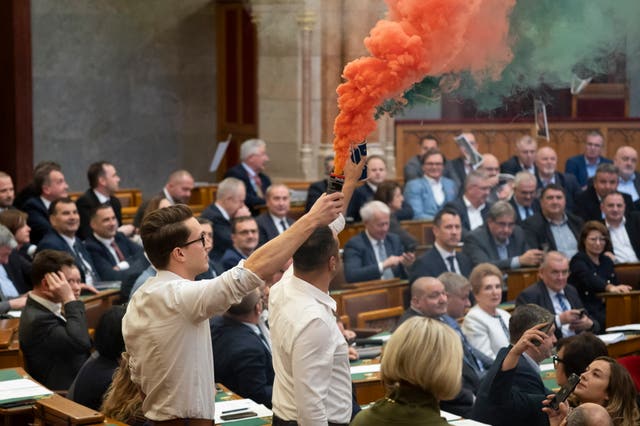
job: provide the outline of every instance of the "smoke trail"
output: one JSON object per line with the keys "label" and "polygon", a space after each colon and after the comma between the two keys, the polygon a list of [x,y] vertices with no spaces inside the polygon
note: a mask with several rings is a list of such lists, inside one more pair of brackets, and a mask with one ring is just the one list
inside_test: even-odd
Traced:
{"label": "smoke trail", "polygon": [[363,140],[377,127],[374,118],[376,108],[387,99],[400,97],[404,91],[428,75],[436,76],[441,74],[469,70],[479,80],[497,77],[512,57],[507,42],[507,36],[509,29],[507,17],[516,0],[386,0],[389,10],[387,18],[378,22],[364,41],[371,56],[357,59],[351,62],[344,68],[343,77],[347,80],[337,88],[339,112],[334,124],[335,171],[340,174],[348,157],[350,146]]}

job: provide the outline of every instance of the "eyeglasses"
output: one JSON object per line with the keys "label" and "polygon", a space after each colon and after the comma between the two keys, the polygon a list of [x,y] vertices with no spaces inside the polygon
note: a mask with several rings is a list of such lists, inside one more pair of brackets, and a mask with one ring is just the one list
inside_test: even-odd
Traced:
{"label": "eyeglasses", "polygon": [[556,355],[553,355],[552,358],[554,366],[554,368],[557,368],[559,363],[564,363],[564,360],[560,358]]}
{"label": "eyeglasses", "polygon": [[189,241],[179,246],[180,247],[182,248],[190,245],[194,243],[199,242],[202,244],[202,247],[205,247],[206,243],[206,234],[204,231],[199,238]]}

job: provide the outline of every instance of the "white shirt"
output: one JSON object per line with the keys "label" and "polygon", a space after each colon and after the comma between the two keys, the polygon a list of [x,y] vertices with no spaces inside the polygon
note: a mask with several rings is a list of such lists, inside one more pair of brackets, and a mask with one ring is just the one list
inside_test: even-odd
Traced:
{"label": "white shirt", "polygon": [[484,203],[477,208],[475,208],[467,198],[463,195],[463,201],[467,209],[468,216],[469,220],[470,230],[473,230],[480,226],[484,225],[484,220],[481,213],[482,209],[484,209],[485,205]]}
{"label": "white shirt", "polygon": [[[470,344],[475,348],[493,360],[495,359],[500,349],[509,345],[509,337],[502,328],[499,319],[489,314],[477,305],[474,305],[464,317],[464,321],[461,327]],[[502,309],[496,309],[496,313],[501,317],[507,327],[509,323],[510,314]]]}
{"label": "white shirt", "polygon": [[434,246],[435,248],[438,252],[444,261],[446,266],[447,270],[449,270],[450,266],[449,262],[447,259],[452,256],[453,256],[454,260],[455,271],[448,271],[450,272],[460,273],[460,267],[458,262],[457,259],[455,250],[451,252],[449,252],[445,250],[436,242],[435,241]]}
{"label": "white shirt", "polygon": [[617,263],[630,263],[639,261],[637,256],[631,244],[628,233],[625,226],[626,218],[623,217],[623,219],[619,226],[615,227],[609,223],[605,222],[610,234],[612,244]]}
{"label": "white shirt", "polygon": [[127,351],[130,355],[131,378],[146,395],[142,405],[142,411],[147,418],[158,421],[176,418],[191,418],[214,419],[214,371],[210,328],[208,318],[225,312],[231,304],[239,303],[245,295],[263,283],[259,277],[243,267],[243,260],[236,267],[211,280],[190,281],[163,269],[154,277],[150,278],[133,294],[123,320],[122,329]]}
{"label": "white shirt", "polygon": [[99,192],[95,190],[93,190],[94,195],[96,196],[100,204],[102,204],[106,203],[110,201],[110,197],[108,196],[106,196]]}
{"label": "white shirt", "polygon": [[[562,312],[564,312],[557,297],[558,292],[556,292],[547,287],[546,288],[549,296],[552,302],[554,309],[556,327],[560,326],[561,322],[559,317]],[[574,331],[570,329],[570,324],[562,324],[561,328],[562,336],[567,337],[575,335]],[[561,292],[564,296],[563,300],[569,310],[572,309],[571,304],[566,296],[565,292]]]}
{"label": "white shirt", "polygon": [[269,319],[272,343],[275,376],[272,400],[274,413],[283,420],[296,420],[300,426],[326,426],[328,421],[339,423],[350,423],[352,403],[351,381],[347,343],[338,328],[334,313],[337,304],[327,293],[293,275],[284,278],[271,288],[269,299]]}
{"label": "white shirt", "polygon": [[93,235],[96,239],[103,244],[112,256],[116,264],[121,271],[129,269],[130,265],[126,260],[120,261],[117,254],[115,250],[111,245],[115,240],[115,238],[107,239],[101,237],[94,232]]}
{"label": "white shirt", "polygon": [[434,199],[437,205],[440,206],[444,203],[445,199],[445,194],[443,188],[441,179],[437,180],[431,178],[425,175],[424,176],[428,183],[432,191]]}
{"label": "white shirt", "polygon": [[[269,213],[269,215],[279,233],[280,234],[281,234],[288,229],[289,225],[286,216],[281,218]],[[283,220],[285,224],[285,227],[283,228],[282,224]]]}

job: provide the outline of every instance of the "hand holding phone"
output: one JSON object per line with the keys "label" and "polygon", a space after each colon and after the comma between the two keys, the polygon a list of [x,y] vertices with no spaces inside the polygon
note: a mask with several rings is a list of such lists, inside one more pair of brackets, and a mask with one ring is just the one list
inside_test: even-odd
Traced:
{"label": "hand holding phone", "polygon": [[565,384],[554,396],[551,400],[549,406],[555,410],[559,410],[559,404],[565,401],[575,388],[580,381],[580,377],[574,373],[570,375]]}

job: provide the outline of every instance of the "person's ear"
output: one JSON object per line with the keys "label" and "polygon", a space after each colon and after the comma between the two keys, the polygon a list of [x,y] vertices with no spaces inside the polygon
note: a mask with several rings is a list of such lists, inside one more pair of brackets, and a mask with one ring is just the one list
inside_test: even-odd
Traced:
{"label": "person's ear", "polygon": [[329,271],[334,272],[336,271],[338,263],[337,257],[334,255],[329,258]]}
{"label": "person's ear", "polygon": [[186,257],[184,255],[182,248],[179,247],[175,247],[172,251],[170,256],[176,261],[180,263],[184,263],[186,261]]}

